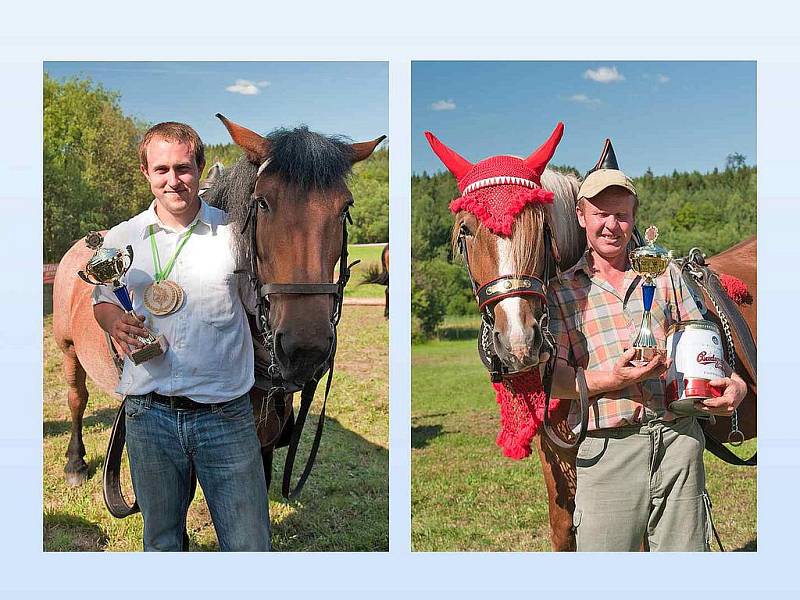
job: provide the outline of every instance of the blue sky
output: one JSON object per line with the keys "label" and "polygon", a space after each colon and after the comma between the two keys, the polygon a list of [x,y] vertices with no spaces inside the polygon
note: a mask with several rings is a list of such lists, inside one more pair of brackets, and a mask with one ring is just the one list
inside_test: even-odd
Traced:
{"label": "blue sky", "polygon": [[205,143],[229,143],[230,138],[215,113],[220,112],[230,119],[262,134],[279,127],[292,127],[304,123],[320,133],[345,135],[357,141],[369,140],[388,133],[388,63],[384,62],[44,62],[44,71],[58,79],[75,75],[86,76],[108,88],[121,93],[121,105],[127,114],[152,123],[170,120],[186,122],[196,129]]}
{"label": "blue sky", "polygon": [[565,133],[553,160],[554,164],[574,166],[583,173],[595,164],[606,136],[611,138],[622,170],[632,176],[641,175],[650,166],[655,174],[697,170],[703,172],[724,167],[727,155],[735,151],[745,155],[747,164],[756,164],[756,62],[642,62],[620,61],[586,62],[519,62],[415,61],[412,66],[412,169],[415,173],[440,171],[444,169],[427,144],[422,132],[429,130],[471,162],[496,154],[528,155],[548,137],[559,120],[565,122]]}

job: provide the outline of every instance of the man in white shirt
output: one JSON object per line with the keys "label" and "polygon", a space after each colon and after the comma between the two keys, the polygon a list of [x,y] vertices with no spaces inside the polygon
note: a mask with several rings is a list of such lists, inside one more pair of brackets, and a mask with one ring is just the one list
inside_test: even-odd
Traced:
{"label": "man in white shirt", "polygon": [[[104,247],[133,248],[133,262],[124,279],[140,321],[123,311],[113,293],[105,286],[96,286],[94,313],[98,322],[127,352],[118,392],[125,396],[126,440],[134,488],[144,521],[144,547],[145,551],[185,551],[183,535],[190,498],[191,476],[196,474],[208,504],[222,551],[269,551],[268,500],[260,450],[248,393],[254,382],[252,341],[242,300],[247,288],[242,276],[234,274],[236,266],[231,241],[233,233],[225,212],[209,206],[198,197],[205,148],[196,132],[185,124],[169,122],[156,125],[145,134],[140,147],[141,169],[156,199],[147,210],[108,231]],[[143,345],[139,337],[148,335],[145,327],[167,340],[167,352],[135,366],[129,354]]]}

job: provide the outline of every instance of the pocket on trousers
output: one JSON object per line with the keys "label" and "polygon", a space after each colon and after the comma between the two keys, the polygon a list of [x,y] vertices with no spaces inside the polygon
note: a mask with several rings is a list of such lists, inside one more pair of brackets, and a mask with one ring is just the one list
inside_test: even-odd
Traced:
{"label": "pocket on trousers", "polygon": [[233,421],[250,418],[252,415],[252,406],[249,400],[249,394],[241,397],[218,406],[214,407],[213,412],[218,415],[222,416],[224,419]]}
{"label": "pocket on trousers", "polygon": [[133,395],[129,396],[126,396],[124,401],[125,405],[125,414],[127,419],[134,419],[142,414],[145,409],[144,396]]}

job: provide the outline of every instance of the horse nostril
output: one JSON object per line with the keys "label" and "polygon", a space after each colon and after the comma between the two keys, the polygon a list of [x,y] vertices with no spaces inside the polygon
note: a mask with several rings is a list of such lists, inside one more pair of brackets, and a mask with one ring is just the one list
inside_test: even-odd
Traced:
{"label": "horse nostril", "polygon": [[274,339],[273,350],[275,353],[278,362],[285,364],[287,355],[283,348],[283,333],[276,333]]}

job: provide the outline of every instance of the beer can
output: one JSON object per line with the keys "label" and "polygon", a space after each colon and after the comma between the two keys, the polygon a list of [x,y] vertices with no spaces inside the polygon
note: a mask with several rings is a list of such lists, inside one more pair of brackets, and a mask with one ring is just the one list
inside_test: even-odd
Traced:
{"label": "beer can", "polygon": [[699,411],[694,408],[694,401],[721,396],[722,391],[709,385],[710,380],[725,377],[724,364],[724,351],[720,331],[714,323],[703,320],[689,320],[674,324],[668,331],[666,344],[668,358],[672,358],[672,363],[666,374],[666,404],[668,409],[676,415],[697,415]]}

